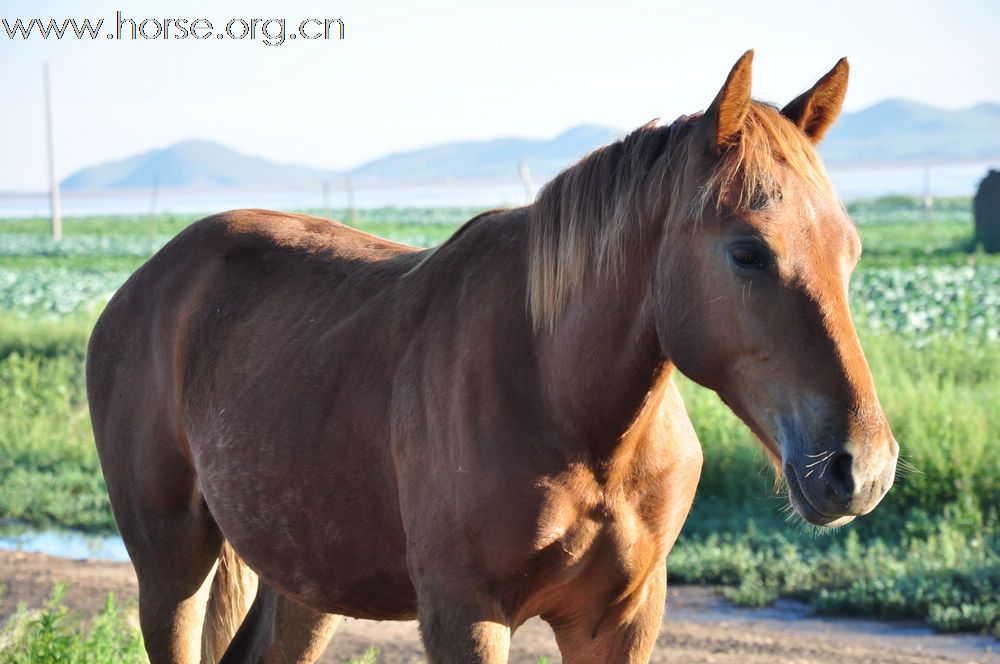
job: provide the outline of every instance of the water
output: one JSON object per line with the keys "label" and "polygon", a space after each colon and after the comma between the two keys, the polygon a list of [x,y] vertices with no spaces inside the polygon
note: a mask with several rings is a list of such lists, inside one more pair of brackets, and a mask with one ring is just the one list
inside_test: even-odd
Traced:
{"label": "water", "polygon": [[974,196],[980,182],[991,168],[1000,168],[1000,158],[991,160],[953,164],[932,165],[926,173],[924,165],[882,167],[834,166],[829,168],[829,174],[841,198],[847,201],[862,198],[870,198],[891,194],[924,196],[925,183],[932,196]]}
{"label": "water", "polygon": [[[319,187],[312,189],[284,190],[253,190],[231,189],[207,190],[160,190],[153,201],[152,191],[142,189],[95,193],[64,191],[61,197],[61,207],[64,216],[82,216],[100,214],[146,214],[153,212],[204,214],[232,209],[254,207],[284,210],[321,210],[328,207],[344,209],[350,206],[344,189],[334,189],[326,197]],[[481,184],[448,184],[366,188],[355,189],[354,206],[361,209],[384,207],[485,207],[520,205],[526,201],[521,182]],[[0,194],[0,218],[49,216],[49,201],[46,193],[20,195]]]}
{"label": "water", "polygon": [[[98,214],[143,214],[153,212],[208,213],[237,208],[254,207],[289,210],[336,208],[349,208],[347,192],[341,187],[334,188],[326,195],[318,187],[298,190],[256,190],[222,189],[214,190],[162,189],[155,193],[147,189],[94,193],[67,191],[62,192],[62,207],[64,215],[79,216]],[[513,180],[471,184],[466,182],[383,186],[358,186],[354,192],[354,206],[363,209],[382,207],[484,207],[519,205],[527,202],[521,182]],[[921,163],[910,166],[876,167],[831,167],[830,176],[842,199],[849,200],[892,194],[924,195],[925,169]],[[971,196],[990,167],[1000,168],[1000,160],[935,165],[930,168],[928,186],[933,196]],[[41,193],[27,194],[0,194],[0,218],[39,216],[49,216],[48,196]]]}
{"label": "water", "polygon": [[121,539],[117,534],[98,535],[63,529],[36,530],[25,527],[8,526],[0,529],[0,549],[30,553],[41,553],[74,559],[82,559],[86,558],[113,561],[129,561],[128,555]]}

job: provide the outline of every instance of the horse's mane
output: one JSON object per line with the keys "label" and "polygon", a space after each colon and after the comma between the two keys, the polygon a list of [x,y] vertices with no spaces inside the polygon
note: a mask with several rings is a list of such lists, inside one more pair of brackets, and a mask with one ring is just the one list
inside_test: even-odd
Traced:
{"label": "horse's mane", "polygon": [[773,106],[755,101],[750,107],[738,141],[721,155],[693,200],[679,200],[690,141],[699,116],[681,117],[669,126],[657,126],[654,120],[616,142],[597,150],[558,175],[544,187],[531,207],[528,253],[528,308],[536,329],[551,329],[565,302],[582,282],[587,270],[616,272],[623,263],[627,237],[639,232],[639,223],[650,215],[661,215],[665,223],[675,223],[688,219],[700,220],[706,209],[735,211],[765,207],[782,196],[775,176],[778,164],[784,164],[818,190],[832,194],[827,176],[809,139]]}

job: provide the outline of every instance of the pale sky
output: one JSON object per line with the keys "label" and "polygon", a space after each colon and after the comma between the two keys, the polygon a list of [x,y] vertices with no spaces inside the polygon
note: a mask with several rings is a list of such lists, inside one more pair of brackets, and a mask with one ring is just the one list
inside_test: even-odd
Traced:
{"label": "pale sky", "polygon": [[208,18],[218,30],[231,19],[286,18],[289,33],[305,18],[341,18],[346,25],[346,40],[288,40],[278,47],[245,40],[105,40],[8,39],[0,26],[0,191],[40,191],[47,185],[41,63],[51,62],[56,108],[57,167],[60,179],[86,166],[192,138],[211,139],[243,152],[279,161],[328,168],[349,168],[386,153],[449,141],[511,136],[548,137],[576,124],[593,123],[628,129],[657,116],[666,120],[707,107],[734,62],[746,48],[755,48],[754,96],[783,103],[803,91],[845,54],[853,66],[846,108],[851,111],[894,96],[952,109],[1000,99],[1000,2],[993,0],[936,2],[871,0],[744,2],[643,2],[624,0],[603,3],[522,1],[488,2],[438,0],[378,2],[369,0],[194,2],[3,0],[0,19],[105,18],[104,33],[114,29],[116,9],[129,18]]}

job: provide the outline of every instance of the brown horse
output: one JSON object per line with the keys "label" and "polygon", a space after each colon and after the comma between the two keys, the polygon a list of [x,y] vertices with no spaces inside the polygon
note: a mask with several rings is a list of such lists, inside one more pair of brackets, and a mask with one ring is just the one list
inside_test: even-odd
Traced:
{"label": "brown horse", "polygon": [[[229,212],[192,224],[138,270],[109,303],[90,341],[87,379],[94,430],[117,523],[139,576],[141,627],[151,661],[191,664],[203,657],[231,661],[312,661],[321,653],[341,616],[397,620],[418,618],[430,662],[505,662],[511,632],[533,615],[550,623],[566,662],[645,662],[657,636],[665,601],[666,558],[690,509],[703,456],[672,377],[675,368],[718,393],[758,436],[787,482],[792,506],[811,524],[836,525],[873,509],[892,483],[898,448],[883,415],[849,312],[846,285],[861,248],[857,234],[836,199],[813,148],[840,110],[848,79],[846,60],[782,110],[750,99],[751,52],[741,58],[707,111],[662,127],[651,123],[585,158],[549,183],[531,207],[480,214],[437,249],[421,251],[318,218],[255,210]],[[247,614],[253,581],[247,567],[262,580]]]}

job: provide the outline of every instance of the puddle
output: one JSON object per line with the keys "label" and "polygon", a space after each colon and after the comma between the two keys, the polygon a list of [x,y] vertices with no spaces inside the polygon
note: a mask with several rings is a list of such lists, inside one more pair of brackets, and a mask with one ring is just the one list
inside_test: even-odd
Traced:
{"label": "puddle", "polygon": [[114,561],[129,561],[128,555],[121,539],[117,534],[93,534],[63,529],[53,529],[39,530],[27,527],[8,524],[0,527],[0,550],[17,551],[32,553],[40,553],[74,559],[92,559]]}

